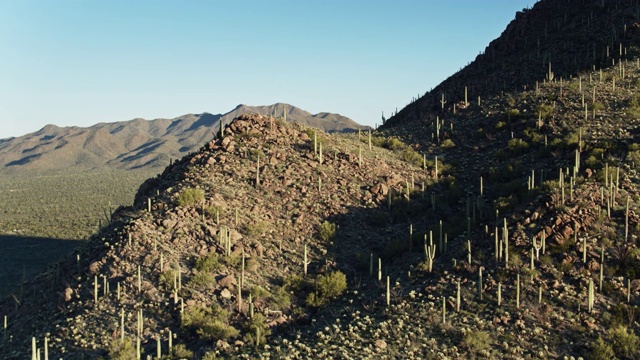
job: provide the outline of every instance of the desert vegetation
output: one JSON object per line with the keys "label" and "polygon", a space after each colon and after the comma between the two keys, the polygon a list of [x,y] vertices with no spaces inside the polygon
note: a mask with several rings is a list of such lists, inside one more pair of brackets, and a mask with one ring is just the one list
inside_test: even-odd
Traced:
{"label": "desert vegetation", "polygon": [[[513,61],[511,53],[520,54],[525,65],[532,56],[543,67],[518,79],[526,84],[515,87],[479,76],[485,83],[466,84],[472,78],[455,76],[386,121],[384,127],[372,133],[334,134],[286,122],[284,117],[243,115],[221,129],[218,137],[142,184],[132,206],[119,209],[86,245],[0,302],[7,319],[1,351],[8,358],[43,352],[69,357],[170,358],[489,358],[524,359],[554,358],[637,359],[640,247],[638,154],[640,121],[633,113],[640,71],[637,49],[638,39],[624,21],[635,15],[611,2],[587,1],[586,6],[616,15],[613,43],[597,37],[579,61],[551,64],[548,52],[560,52],[551,42],[565,43],[562,35],[601,27],[600,20],[573,6],[541,0],[529,22],[546,21],[540,42],[523,45],[518,21],[487,50],[507,54],[495,61]],[[487,62],[488,52],[465,71],[483,71],[498,78],[513,66]]]}

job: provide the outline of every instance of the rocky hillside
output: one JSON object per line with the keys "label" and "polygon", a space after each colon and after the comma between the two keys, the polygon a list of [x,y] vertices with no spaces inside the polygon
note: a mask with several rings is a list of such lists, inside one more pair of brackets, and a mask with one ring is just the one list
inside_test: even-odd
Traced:
{"label": "rocky hillside", "polygon": [[252,113],[282,117],[287,116],[287,120],[319,128],[328,132],[354,131],[366,128],[339,114],[321,113],[314,115],[290,105],[281,103],[268,106],[255,106],[240,105],[226,114],[188,114],[172,119],[157,119],[149,121],[142,119],[110,123],[100,123],[88,128],[72,127],[61,128],[54,125],[48,125],[37,132],[20,137],[0,141],[0,171],[8,174],[38,171],[54,171],[62,169],[66,171],[87,170],[100,168],[121,169],[162,168],[174,159],[196,150],[212,139],[219,130],[221,124],[228,124],[234,118],[241,114]]}
{"label": "rocky hillside", "polygon": [[0,309],[8,315],[10,340],[4,343],[2,352],[8,359],[29,353],[32,335],[41,349],[46,336],[50,354],[67,358],[114,356],[139,340],[146,354],[155,354],[158,339],[164,352],[168,352],[170,335],[173,352],[192,350],[198,359],[211,350],[231,354],[248,353],[277,334],[285,334],[293,327],[314,322],[312,316],[344,292],[356,280],[351,276],[368,268],[369,255],[374,249],[381,254],[387,245],[381,231],[386,224],[393,226],[394,219],[387,216],[388,202],[398,207],[396,217],[413,207],[416,212],[424,202],[419,189],[432,183],[425,170],[402,159],[407,154],[422,158],[407,148],[397,153],[374,145],[400,147],[400,143],[377,138],[358,140],[358,134],[329,136],[323,132],[253,114],[240,117],[226,127],[225,136],[168,167],[160,177],[148,181],[140,188],[134,208],[120,208],[113,216],[112,223],[93,239],[90,245],[23,287],[5,301]]}
{"label": "rocky hillside", "polygon": [[515,92],[535,88],[536,84],[551,79],[557,81],[574,77],[577,73],[615,64],[621,59],[629,59],[638,56],[637,44],[640,40],[640,3],[636,0],[591,0],[567,1],[541,0],[531,8],[519,12],[499,37],[490,43],[485,50],[466,66],[424,95],[414,99],[386,122],[383,127],[405,126],[445,112],[451,112],[454,107],[459,109],[477,101],[506,92]]}
{"label": "rocky hillside", "polygon": [[[635,359],[640,358],[638,307],[640,303],[640,187],[640,96],[640,59],[632,42],[624,54],[575,72],[536,78],[526,89],[482,94],[480,102],[454,101],[413,118],[397,116],[378,134],[327,134],[264,116],[242,116],[226,126],[224,136],[176,162],[139,189],[134,207],[117,209],[110,224],[83,249],[20,288],[0,303],[0,314],[6,314],[7,325],[0,353],[7,358],[21,358],[45,349],[56,358],[133,358],[145,356],[174,359],[252,358],[461,359],[544,359],[548,358]],[[626,2],[584,1],[574,17],[593,24],[616,20],[608,14],[627,13]],[[553,19],[573,2],[542,1],[527,13]],[[528,15],[520,15],[509,28],[519,28]]]}

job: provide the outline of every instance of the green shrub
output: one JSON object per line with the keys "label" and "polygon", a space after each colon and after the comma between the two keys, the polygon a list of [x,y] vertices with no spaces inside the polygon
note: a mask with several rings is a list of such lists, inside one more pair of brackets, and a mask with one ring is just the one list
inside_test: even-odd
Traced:
{"label": "green shrub", "polygon": [[207,340],[226,340],[235,338],[239,335],[239,331],[232,326],[228,324],[228,313],[218,305],[214,304],[209,308],[198,306],[189,307],[182,313],[181,326],[186,329],[197,334],[200,339]]}
{"label": "green shrub", "polygon": [[282,311],[287,310],[291,307],[291,293],[287,290],[285,286],[277,287],[273,293],[272,296],[273,301],[272,305],[278,310]]}
{"label": "green shrub", "polygon": [[627,156],[627,160],[634,162],[636,167],[639,165],[640,165],[640,150],[634,150],[636,151],[632,151],[628,152]]}
{"label": "green shrub", "polygon": [[189,281],[189,286],[190,286],[196,289],[202,289],[212,287],[216,282],[214,275],[208,272],[197,272]]}
{"label": "green shrub", "polygon": [[406,146],[403,142],[398,139],[394,138],[389,138],[384,141],[382,146],[390,150],[400,150],[406,147]]}
{"label": "green shrub", "polygon": [[577,146],[579,143],[580,139],[580,135],[579,131],[575,131],[570,133],[565,136],[564,141],[568,146]]}
{"label": "green shrub", "polygon": [[324,241],[328,241],[332,239],[335,235],[336,231],[336,224],[328,222],[329,221],[324,221],[320,228],[319,235],[320,239]]}
{"label": "green shrub", "polygon": [[464,336],[462,340],[460,345],[464,348],[473,353],[478,353],[484,350],[489,350],[491,346],[491,339],[488,332],[484,331],[468,331]]}
{"label": "green shrub", "polygon": [[[507,120],[512,121],[510,120],[515,120],[519,118],[521,114],[519,110],[520,109],[507,109],[505,113]],[[502,127],[503,126],[498,127],[498,126],[495,127],[498,129]]]}
{"label": "green shrub", "polygon": [[529,148],[529,144],[525,141],[521,139],[517,138],[513,138],[509,140],[507,145],[509,150],[513,152],[513,153],[520,154],[527,150]]}
{"label": "green shrub", "polygon": [[545,104],[541,104],[538,108],[538,113],[535,115],[539,115],[542,119],[545,119],[549,117],[553,111],[553,106]]}
{"label": "green shrub", "polygon": [[297,274],[292,274],[283,278],[283,286],[286,290],[291,291],[295,293],[302,291],[306,286],[306,282],[304,278],[301,276]]}
{"label": "green shrub", "polygon": [[210,351],[206,353],[205,353],[203,357],[202,356],[202,360],[213,360],[218,359],[218,357],[215,351]]}
{"label": "green shrub", "polygon": [[267,231],[268,229],[268,224],[264,222],[260,221],[257,221],[257,222],[247,225],[243,228],[243,233],[248,236],[251,237],[257,237],[261,235]]}
{"label": "green shrub", "polygon": [[610,360],[615,359],[615,354],[611,345],[605,342],[603,338],[599,336],[597,341],[592,345],[591,349],[590,360]]}
{"label": "green shrub", "polygon": [[159,285],[168,291],[171,291],[175,289],[175,283],[177,280],[178,275],[178,271],[174,269],[170,269],[161,273],[159,277]]}
{"label": "green shrub", "polygon": [[596,102],[589,105],[589,110],[594,111],[594,110],[597,112],[602,110],[605,108],[603,104],[599,102]]}
{"label": "green shrub", "polygon": [[186,206],[191,206],[195,205],[199,202],[204,200],[204,192],[202,189],[192,188],[184,188],[179,194],[177,200],[178,205],[183,207]]}
{"label": "green shrub", "polygon": [[420,167],[423,165],[423,156],[418,153],[411,148],[412,147],[408,147],[404,149],[403,149],[400,156],[402,160],[415,166]]}
{"label": "green shrub", "polygon": [[316,285],[316,291],[309,294],[306,301],[307,305],[317,307],[324,306],[330,301],[340,296],[345,291],[347,287],[345,274],[339,271],[335,271],[326,275],[320,275],[317,280]]}
{"label": "green shrub", "polygon": [[610,342],[615,353],[619,358],[624,359],[637,359],[640,354],[638,347],[640,343],[638,338],[633,331],[634,330],[629,331],[625,326],[619,326],[612,330],[611,335],[611,340]]}
{"label": "green shrub", "polygon": [[454,142],[450,139],[446,139],[439,145],[443,148],[452,148],[456,146]]}
{"label": "green shrub", "polygon": [[594,156],[590,156],[584,161],[585,165],[592,169],[595,169],[600,168],[600,163],[598,159]]}
{"label": "green shrub", "polygon": [[269,292],[263,288],[259,286],[254,286],[251,290],[250,292],[254,300],[265,299],[269,298],[270,296]]}
{"label": "green shrub", "polygon": [[116,360],[133,360],[137,359],[136,350],[133,343],[130,339],[126,338],[122,342],[120,339],[114,340],[110,343],[109,352],[109,358]]}
{"label": "green shrub", "polygon": [[212,205],[205,208],[205,214],[215,219],[216,214],[217,215],[221,217],[223,213],[223,208],[219,206]]}
{"label": "green shrub", "polygon": [[209,253],[209,254],[196,260],[195,269],[201,272],[213,272],[219,270],[221,266],[218,259],[218,255],[215,253]]}
{"label": "green shrub", "polygon": [[173,347],[172,352],[173,358],[178,359],[192,359],[194,355],[194,354],[191,350],[187,349],[185,345],[183,344],[178,344],[174,346]]}
{"label": "green shrub", "polygon": [[257,159],[263,160],[260,162],[264,162],[265,156],[264,152],[262,150],[258,149],[250,149],[248,152],[248,156],[250,160],[255,161],[259,160]]}
{"label": "green shrub", "polygon": [[260,313],[255,313],[252,318],[247,319],[245,324],[246,334],[244,338],[246,343],[254,345],[265,344],[267,336],[271,335],[271,331],[267,325],[265,316]]}

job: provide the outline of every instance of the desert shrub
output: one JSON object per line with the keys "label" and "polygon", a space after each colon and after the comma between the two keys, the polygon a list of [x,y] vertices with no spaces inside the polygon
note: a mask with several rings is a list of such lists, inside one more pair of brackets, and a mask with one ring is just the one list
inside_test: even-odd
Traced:
{"label": "desert shrub", "polygon": [[400,155],[401,159],[406,162],[418,167],[421,167],[423,164],[423,156],[418,153],[411,148],[412,147],[408,147],[404,149],[403,149]]}
{"label": "desert shrub", "polygon": [[265,316],[260,313],[255,313],[251,318],[247,319],[245,324],[246,334],[244,337],[245,342],[254,345],[265,344],[267,336],[271,334],[271,330],[269,329],[267,325]]}
{"label": "desert shrub", "polygon": [[195,269],[201,272],[213,272],[219,270],[221,266],[218,259],[218,255],[215,253],[209,253],[209,254],[196,260]]}
{"label": "desert shrub", "polygon": [[210,205],[212,206],[208,206],[205,210],[205,213],[209,216],[215,219],[216,215],[218,216],[222,216],[223,212],[224,209],[220,206]]}
{"label": "desert shrub", "polygon": [[514,251],[513,251],[509,253],[509,266],[515,269],[519,269],[522,267],[523,263],[522,259],[520,255]]}
{"label": "desert shrub", "polygon": [[291,293],[287,290],[285,285],[276,288],[272,295],[272,304],[276,309],[281,311],[288,310],[291,306]]}
{"label": "desert shrub", "polygon": [[382,147],[386,148],[390,150],[400,150],[406,147],[406,146],[403,142],[398,139],[394,138],[388,138],[382,143]]}
{"label": "desert shrub", "polygon": [[225,265],[230,268],[238,268],[241,264],[241,256],[237,254],[233,253],[232,253],[228,256],[224,256],[221,261]]}
{"label": "desert shrub", "polygon": [[632,162],[634,162],[636,167],[640,164],[640,150],[634,150],[636,151],[632,151],[628,152],[627,157],[628,160]]}
{"label": "desert shrub", "polygon": [[[505,113],[507,120],[512,121],[510,120],[515,120],[519,118],[521,114],[519,110],[520,109],[509,109],[505,111]],[[498,129],[501,128],[496,126],[497,130]]]}
{"label": "desert shrub", "polygon": [[189,307],[182,313],[181,326],[186,329],[198,335],[198,337],[204,340],[226,340],[235,338],[239,335],[239,331],[232,326],[228,324],[228,313],[218,305],[215,304],[208,308],[200,306]]}
{"label": "desert shrub", "polygon": [[192,188],[185,188],[178,194],[177,202],[179,206],[193,206],[199,202],[204,200],[204,192],[202,189]]}
{"label": "desert shrub", "polygon": [[455,147],[455,143],[450,139],[446,139],[439,145],[443,148],[451,148]]}
{"label": "desert shrub", "polygon": [[600,167],[600,163],[599,161],[595,156],[591,155],[584,161],[585,165],[592,169],[596,169]]}
{"label": "desert shrub", "polygon": [[335,235],[337,226],[333,223],[326,221],[324,221],[322,225],[320,227],[319,236],[322,240],[327,241],[332,239]]}
{"label": "desert shrub", "polygon": [[591,351],[590,360],[610,360],[615,358],[615,354],[611,345],[605,342],[603,338],[599,336],[596,342],[592,344]]}
{"label": "desert shrub", "polygon": [[306,282],[302,276],[296,274],[292,274],[283,278],[283,287],[288,290],[293,292],[296,293],[303,290],[303,289],[306,285]]}
{"label": "desert shrub", "polygon": [[260,149],[249,149],[248,152],[248,158],[253,161],[257,161],[258,159],[263,160],[260,162],[264,162],[265,156],[264,152]]}
{"label": "desert shrub", "polygon": [[210,351],[206,353],[205,353],[203,357],[202,356],[202,360],[213,360],[218,359],[218,357],[215,351]]}
{"label": "desert shrub", "polygon": [[253,299],[256,300],[269,298],[270,296],[269,292],[263,288],[259,286],[254,286],[250,291],[251,294]]}
{"label": "desert shrub", "polygon": [[640,354],[638,347],[640,343],[638,338],[633,331],[634,330],[629,331],[626,327],[622,326],[618,326],[612,330],[610,335],[611,339],[610,343],[611,343],[613,350],[618,357],[622,359],[637,359]]}
{"label": "desert shrub", "polygon": [[172,352],[173,358],[180,359],[192,359],[194,355],[192,351],[186,348],[187,347],[183,344],[178,344],[174,346],[173,347]]}
{"label": "desert shrub", "polygon": [[478,353],[484,350],[490,349],[491,345],[491,340],[488,332],[484,331],[468,331],[464,336],[462,340],[460,345],[464,348],[473,353]]}
{"label": "desert shrub", "polygon": [[214,275],[208,272],[197,272],[189,281],[189,285],[196,289],[201,289],[208,288],[214,285],[216,281]]}
{"label": "desert shrub", "polygon": [[316,287],[316,291],[309,294],[306,301],[307,305],[317,307],[324,306],[330,301],[340,296],[345,291],[347,287],[345,274],[339,271],[335,271],[326,275],[321,275],[317,278]]}
{"label": "desert shrub", "polygon": [[589,105],[589,110],[594,111],[594,110],[597,112],[602,110],[605,108],[603,104],[599,102],[596,102]]}
{"label": "desert shrub", "polygon": [[307,128],[303,130],[303,134],[304,132],[313,142],[313,138],[315,130],[311,128]]}
{"label": "desert shrub", "polygon": [[267,231],[268,230],[268,226],[265,222],[259,221],[257,221],[257,222],[247,225],[243,228],[243,231],[245,235],[252,237],[256,237],[261,235]]}
{"label": "desert shrub", "polygon": [[116,360],[133,360],[137,359],[136,350],[133,343],[130,339],[126,338],[122,342],[120,339],[114,340],[110,343],[109,350],[109,358]]}
{"label": "desert shrub", "polygon": [[640,117],[640,95],[636,95],[629,99],[627,106],[627,114],[631,117],[636,118]]}
{"label": "desert shrub", "polygon": [[168,291],[171,291],[175,289],[175,283],[178,276],[178,271],[174,269],[170,269],[161,273],[159,277],[159,285]]}
{"label": "desert shrub", "polygon": [[538,115],[543,119],[545,119],[549,117],[553,111],[553,106],[545,104],[541,104],[538,108],[538,110],[537,115]]}
{"label": "desert shrub", "polygon": [[540,144],[544,143],[544,135],[540,133],[534,128],[526,128],[524,131],[524,135],[528,137],[531,142],[534,143]]}
{"label": "desert shrub", "polygon": [[579,143],[580,139],[580,135],[579,131],[575,131],[566,135],[564,139],[565,144],[569,146],[577,146]]}
{"label": "desert shrub", "polygon": [[255,256],[253,256],[246,259],[246,267],[247,271],[253,272],[257,271],[259,267],[259,263],[257,257]]}
{"label": "desert shrub", "polygon": [[529,148],[529,144],[525,141],[521,139],[517,138],[513,138],[508,141],[508,142],[507,146],[510,151],[517,154],[521,154]]}

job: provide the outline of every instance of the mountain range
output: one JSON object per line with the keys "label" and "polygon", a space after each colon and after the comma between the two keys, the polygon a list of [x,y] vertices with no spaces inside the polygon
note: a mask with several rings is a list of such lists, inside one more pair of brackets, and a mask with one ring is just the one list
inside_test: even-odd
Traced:
{"label": "mountain range", "polygon": [[148,120],[138,118],[128,121],[101,123],[88,127],[60,127],[53,125],[48,125],[36,132],[15,138],[0,140],[0,172],[9,173],[32,171],[86,170],[102,168],[128,169],[151,168],[161,168],[169,164],[170,159],[175,159],[197,149],[210,140],[214,138],[220,127],[220,123],[227,124],[234,118],[242,114],[257,114],[284,117],[286,112],[286,120],[321,129],[326,132],[346,132],[369,128],[341,115],[323,112],[315,115],[288,104],[279,103],[268,106],[257,106],[239,105],[231,111],[224,114],[188,114],[171,119],[162,119]]}

